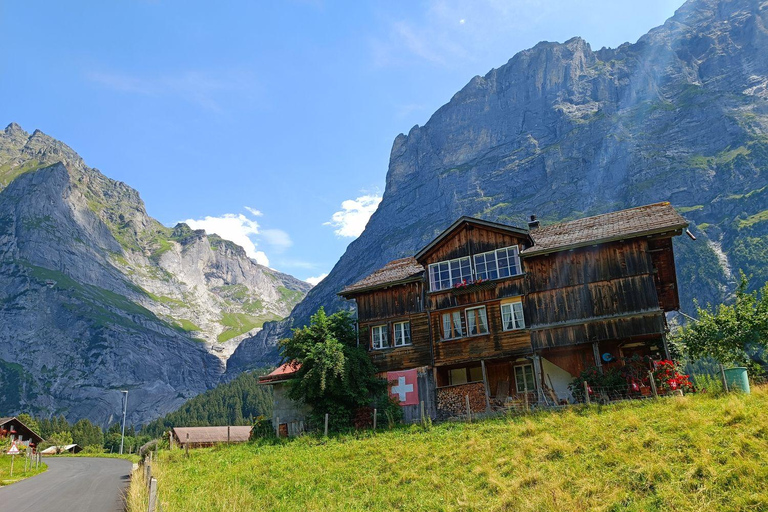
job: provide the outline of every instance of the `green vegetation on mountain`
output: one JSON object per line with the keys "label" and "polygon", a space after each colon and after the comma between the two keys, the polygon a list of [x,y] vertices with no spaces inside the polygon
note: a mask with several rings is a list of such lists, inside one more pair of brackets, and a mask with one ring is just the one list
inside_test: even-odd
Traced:
{"label": "green vegetation on mountain", "polygon": [[219,385],[215,388],[193,398],[177,410],[149,423],[141,430],[141,434],[156,437],[172,427],[191,426],[250,425],[255,417],[262,416],[272,417],[272,397],[270,387],[258,385],[258,376],[264,372],[243,373],[231,382]]}
{"label": "green vegetation on mountain", "polygon": [[225,342],[235,337],[248,332],[256,328],[262,327],[265,321],[280,320],[279,316],[271,314],[256,316],[245,313],[238,313],[222,312],[221,324],[227,328],[217,336],[219,342]]}
{"label": "green vegetation on mountain", "polygon": [[[188,459],[182,450],[161,451],[151,470],[158,480],[159,498],[165,512],[237,510],[325,511],[340,510],[542,511],[547,510],[582,511],[754,511],[768,509],[768,467],[763,460],[768,448],[768,388],[754,387],[752,395],[700,395],[618,403],[606,406],[580,406],[470,423],[445,423],[426,430],[413,425],[373,434],[367,431],[325,439],[311,436],[281,441],[262,441],[241,445],[192,450]],[[139,510],[140,503],[133,502],[128,510]]]}

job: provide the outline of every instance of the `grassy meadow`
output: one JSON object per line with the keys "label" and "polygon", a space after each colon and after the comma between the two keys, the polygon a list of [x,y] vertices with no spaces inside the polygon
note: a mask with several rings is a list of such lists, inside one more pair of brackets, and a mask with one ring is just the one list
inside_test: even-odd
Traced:
{"label": "grassy meadow", "polygon": [[47,465],[41,464],[37,470],[34,470],[34,467],[30,468],[25,472],[24,470],[25,462],[25,458],[22,456],[16,456],[13,465],[13,476],[10,475],[11,463],[12,457],[3,453],[0,457],[0,486],[8,485],[43,472],[47,469]]}
{"label": "grassy meadow", "polygon": [[[164,512],[277,510],[314,511],[352,510],[465,511],[505,510],[536,511],[560,510],[637,511],[741,511],[768,510],[768,386],[753,388],[752,395],[693,395],[599,406],[575,406],[564,410],[498,418],[475,423],[444,423],[425,430],[414,425],[372,435],[368,432],[325,439],[310,436],[288,441],[263,442],[194,450],[187,459],[182,450],[161,451],[152,471],[158,479],[160,501]],[[129,510],[143,510],[146,494],[139,474],[129,490]]]}

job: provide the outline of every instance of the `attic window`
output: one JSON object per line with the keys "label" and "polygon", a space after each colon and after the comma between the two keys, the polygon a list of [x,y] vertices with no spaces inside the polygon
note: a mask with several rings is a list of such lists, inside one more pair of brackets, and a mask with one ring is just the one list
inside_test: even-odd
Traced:
{"label": "attic window", "polygon": [[475,255],[474,260],[476,278],[493,280],[517,275],[521,273],[521,269],[519,257],[519,250],[517,246],[513,246]]}
{"label": "attic window", "polygon": [[454,285],[463,281],[468,281],[472,279],[472,270],[469,256],[457,259],[445,261],[429,265],[430,290],[435,291],[453,288]]}

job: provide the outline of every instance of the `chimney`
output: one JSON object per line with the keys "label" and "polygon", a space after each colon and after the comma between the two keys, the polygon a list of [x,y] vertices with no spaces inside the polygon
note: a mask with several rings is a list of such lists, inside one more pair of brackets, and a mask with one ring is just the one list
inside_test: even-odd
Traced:
{"label": "chimney", "polygon": [[536,220],[536,216],[535,215],[531,215],[530,217],[530,221],[528,222],[529,230],[534,230],[540,227],[540,221]]}

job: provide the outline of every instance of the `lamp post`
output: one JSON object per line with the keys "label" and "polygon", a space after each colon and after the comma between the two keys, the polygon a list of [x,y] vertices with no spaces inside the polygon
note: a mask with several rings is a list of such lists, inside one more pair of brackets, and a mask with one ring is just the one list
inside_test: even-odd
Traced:
{"label": "lamp post", "polygon": [[123,454],[125,427],[126,415],[128,390],[121,390],[121,393],[123,393],[123,407],[122,428],[121,439],[120,452],[121,456]]}

